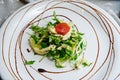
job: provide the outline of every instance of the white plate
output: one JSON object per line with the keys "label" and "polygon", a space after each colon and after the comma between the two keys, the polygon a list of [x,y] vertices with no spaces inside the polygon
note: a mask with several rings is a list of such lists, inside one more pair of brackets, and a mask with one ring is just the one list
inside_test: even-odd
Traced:
{"label": "white plate", "polygon": [[[1,35],[0,42],[0,73],[5,80],[11,80],[15,79],[18,80],[49,80],[49,79],[56,80],[89,80],[87,79],[94,80],[115,80],[113,79],[119,80],[120,78],[120,69],[119,65],[120,59],[120,49],[119,51],[120,43],[120,28],[113,18],[109,15],[103,10],[96,6],[88,2],[84,1],[50,1],[45,0],[47,1],[40,1],[32,3],[29,4],[21,8],[9,17],[3,25],[0,32],[0,37]],[[91,61],[94,63],[89,67],[82,68],[78,70],[67,71],[72,69],[71,68],[67,66],[66,68],[56,68],[53,62],[47,59],[45,59],[41,62],[39,62],[41,56],[35,55],[34,56],[33,51],[29,52],[25,49],[31,49],[29,45],[29,44],[28,40],[30,36],[26,33],[30,33],[29,27],[29,23],[37,23],[42,26],[46,24],[51,18],[53,11],[57,11],[56,12],[59,18],[64,19],[67,23],[71,20],[74,22],[77,27],[79,31],[85,33],[85,37],[87,41],[87,48],[85,52],[85,57],[86,57]],[[24,64],[25,59],[26,60],[33,60],[37,61],[33,65],[29,66]],[[36,70],[40,68],[50,71],[51,72],[45,72],[41,73]]]}

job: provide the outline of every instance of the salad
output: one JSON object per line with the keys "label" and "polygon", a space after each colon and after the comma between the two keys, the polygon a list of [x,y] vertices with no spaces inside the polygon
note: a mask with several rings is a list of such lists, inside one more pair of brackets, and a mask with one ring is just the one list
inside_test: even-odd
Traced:
{"label": "salad", "polygon": [[77,69],[82,66],[89,66],[92,64],[88,60],[83,57],[84,52],[86,48],[86,40],[83,38],[84,34],[75,30],[75,27],[73,23],[71,22],[67,23],[63,20],[58,19],[54,10],[53,15],[53,19],[49,22],[46,25],[46,27],[42,27],[37,25],[32,24],[30,28],[33,32],[33,33],[30,37],[29,41],[30,45],[34,52],[35,53],[40,55],[41,56],[47,57],[49,59],[55,62],[55,66],[58,68],[62,68],[66,66],[66,63],[70,63],[70,66],[76,69]]}

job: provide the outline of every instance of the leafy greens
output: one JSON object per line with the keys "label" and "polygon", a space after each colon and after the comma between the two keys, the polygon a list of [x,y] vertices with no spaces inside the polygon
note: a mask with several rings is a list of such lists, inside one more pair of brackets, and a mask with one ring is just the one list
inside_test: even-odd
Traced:
{"label": "leafy greens", "polygon": [[[82,56],[84,51],[86,48],[86,42],[83,37],[85,35],[82,33],[77,31],[73,28],[74,26],[75,25],[70,25],[71,30],[70,30],[68,34],[64,35],[57,34],[55,30],[55,26],[60,23],[61,23],[61,20],[58,19],[55,12],[53,12],[53,23],[52,21],[48,22],[47,27],[41,27],[37,25],[32,24],[30,28],[34,33],[35,34],[32,34],[29,41],[30,41],[30,44],[34,52],[43,56],[45,56],[50,59],[52,59],[55,63],[56,67],[61,68],[65,67],[66,63],[69,62],[70,62],[70,65],[71,63],[73,67],[77,69],[80,65],[85,66],[90,66],[91,64],[92,63],[86,60],[83,60],[85,59],[80,57]],[[28,63],[29,65],[29,62],[26,63]],[[30,64],[31,62],[32,63],[31,61]]]}

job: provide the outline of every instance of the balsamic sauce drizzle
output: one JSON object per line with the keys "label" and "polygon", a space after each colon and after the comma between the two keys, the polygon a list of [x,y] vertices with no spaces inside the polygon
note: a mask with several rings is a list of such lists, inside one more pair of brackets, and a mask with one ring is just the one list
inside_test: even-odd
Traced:
{"label": "balsamic sauce drizzle", "polygon": [[45,72],[48,73],[58,74],[65,73],[75,70],[76,69],[73,69],[65,71],[58,72],[50,71],[40,68],[38,68],[38,72],[43,73]]}

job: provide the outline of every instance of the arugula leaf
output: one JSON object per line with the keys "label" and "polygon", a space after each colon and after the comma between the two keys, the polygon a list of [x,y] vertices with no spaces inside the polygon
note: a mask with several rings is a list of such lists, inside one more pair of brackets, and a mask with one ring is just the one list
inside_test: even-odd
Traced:
{"label": "arugula leaf", "polygon": [[31,60],[32,61],[25,61],[26,66],[27,65],[31,65],[34,64],[35,61]]}
{"label": "arugula leaf", "polygon": [[61,41],[62,41],[62,37],[61,39],[60,37],[51,35],[52,36],[48,36],[49,38],[49,42],[50,44],[54,44],[58,46],[59,46]]}
{"label": "arugula leaf", "polygon": [[33,32],[34,31],[36,33],[40,31],[40,27],[36,25],[32,24],[30,28],[30,30],[31,28]]}
{"label": "arugula leaf", "polygon": [[47,35],[48,33],[48,29],[46,27],[42,27],[35,25],[33,25],[29,28],[33,30],[32,31],[36,33],[43,34]]}
{"label": "arugula leaf", "polygon": [[47,43],[43,42],[40,43],[40,44],[42,48],[45,48],[49,46]]}
{"label": "arugula leaf", "polygon": [[81,42],[80,47],[82,50],[84,47],[84,46],[83,42]]}
{"label": "arugula leaf", "polygon": [[85,67],[88,66],[89,66],[93,63],[88,64],[85,62],[81,64]]}
{"label": "arugula leaf", "polygon": [[31,38],[33,38],[36,44],[39,40],[40,39],[36,37],[36,35],[31,35]]}
{"label": "arugula leaf", "polygon": [[55,10],[53,13],[53,20],[55,21],[54,26],[59,23],[60,23],[60,22],[56,15]]}
{"label": "arugula leaf", "polygon": [[68,56],[71,56],[72,52],[71,50],[66,49],[65,51]]}
{"label": "arugula leaf", "polygon": [[47,27],[51,26],[55,26],[54,25],[52,22],[48,22]]}

